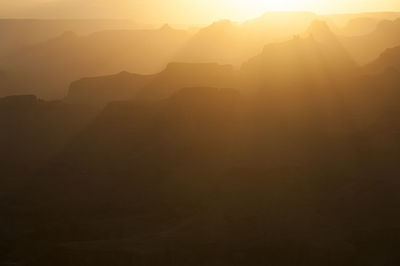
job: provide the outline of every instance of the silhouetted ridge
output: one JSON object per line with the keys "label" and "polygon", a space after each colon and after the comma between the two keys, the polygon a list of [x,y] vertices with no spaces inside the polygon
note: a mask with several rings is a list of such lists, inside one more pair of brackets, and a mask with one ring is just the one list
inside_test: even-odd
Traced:
{"label": "silhouetted ridge", "polygon": [[363,68],[363,71],[367,73],[378,73],[386,70],[387,69],[393,69],[400,70],[400,46],[398,46],[393,48],[387,49],[374,61]]}
{"label": "silhouetted ridge", "polygon": [[160,31],[174,31],[174,29],[168,24],[164,24],[160,29]]}
{"label": "silhouetted ridge", "polygon": [[310,26],[307,30],[307,34],[316,40],[320,42],[327,42],[329,41],[336,40],[336,36],[335,35],[331,30],[327,23],[324,21],[318,20],[316,20],[312,22]]}
{"label": "silhouetted ridge", "polygon": [[399,28],[400,23],[400,19],[395,19],[397,20],[386,20],[379,22],[375,31],[377,33],[383,34],[394,33],[398,33],[400,29]]}
{"label": "silhouetted ridge", "polygon": [[[355,64],[341,46],[329,43],[327,44],[316,41],[313,37],[306,38],[294,37],[292,40],[281,43],[266,45],[262,53],[246,62],[242,68],[244,72],[258,74],[258,78],[264,83],[272,86],[285,87],[296,87],[300,85],[305,86],[307,85],[298,82],[305,82],[313,86],[318,85],[328,84],[332,82],[337,78],[341,78],[355,68]],[[325,25],[321,29],[326,30]]]}
{"label": "silhouetted ridge", "polygon": [[[240,142],[236,141],[239,118],[240,94],[235,90],[204,87],[180,89],[169,98],[162,101],[148,102],[117,102],[109,104],[88,128],[43,170],[39,176],[41,183],[49,183],[48,188],[38,185],[34,191],[43,197],[53,195],[56,201],[68,208],[91,209],[101,202],[107,205],[110,204],[134,210],[145,209],[156,213],[162,209],[163,202],[168,202],[176,196],[173,191],[164,190],[163,186],[176,182],[184,184],[195,182],[192,178],[176,179],[171,173],[180,167],[194,173],[206,167],[211,167],[212,171],[200,181],[197,190],[202,191],[208,187],[212,181],[213,172],[218,170],[235,157],[229,151]],[[132,204],[124,205],[124,197],[129,197]],[[165,197],[158,194],[160,189],[166,192]],[[193,204],[192,199],[181,205]],[[202,195],[196,193],[191,196],[195,198]],[[74,183],[79,179],[80,185]],[[114,188],[121,186],[117,192]],[[135,178],[126,178],[131,175]],[[72,183],[74,187],[67,186]],[[166,174],[161,177],[161,172]],[[120,171],[122,175],[116,173]],[[109,178],[115,174],[114,178]],[[66,190],[66,186],[71,188]]]}
{"label": "silhouetted ridge", "polygon": [[233,22],[229,20],[221,20],[211,24],[210,26],[206,27],[199,32],[199,35],[203,35],[213,34],[211,35],[219,34],[232,31],[232,30],[236,30],[237,28]]}
{"label": "silhouetted ridge", "polygon": [[[77,35],[67,33],[49,41],[26,48],[15,56],[0,60],[0,94],[18,94],[0,99],[0,266],[213,266],[367,266],[398,266],[400,231],[400,38],[398,21],[385,21],[374,31],[351,37],[340,27],[353,18],[370,17],[377,21],[398,16],[394,13],[347,14],[317,16],[311,13],[280,12],[267,14],[243,24],[221,21],[192,33],[173,29],[167,25],[153,30],[104,30],[88,35],[71,28]],[[41,96],[64,95],[64,84],[71,84],[63,100],[47,101]],[[3,41],[4,23],[0,19],[0,58]],[[25,25],[23,31],[13,30],[14,35],[27,34]],[[358,32],[371,27],[360,22]]]}
{"label": "silhouetted ridge", "polygon": [[30,93],[34,92],[41,97],[53,99],[63,97],[66,93],[69,85],[72,81],[89,76],[97,76],[120,72],[122,70],[143,74],[160,72],[182,47],[190,36],[186,31],[173,29],[168,26],[161,29],[149,30],[106,30],[86,35],[77,35],[70,33],[66,33],[54,39],[34,45],[7,59],[4,63],[7,71],[21,85],[15,93]]}
{"label": "silhouetted ridge", "polygon": [[67,96],[65,100],[72,103],[82,103],[100,105],[106,104],[107,102],[125,100],[133,99],[137,93],[149,84],[154,77],[152,74],[148,76],[144,75],[132,74],[123,70],[121,73],[114,75],[100,77],[86,78],[73,82],[70,86]]}
{"label": "silhouetted ridge", "polygon": [[232,87],[234,84],[234,71],[232,66],[212,63],[197,64],[181,63],[170,63],[162,72],[152,75],[144,75],[130,74],[126,72],[111,76],[90,78],[82,79],[72,83],[66,100],[70,102],[99,104],[101,105],[111,101],[128,100],[157,100],[167,98],[175,92],[182,88],[189,87],[209,86],[214,87]]}
{"label": "silhouetted ridge", "polygon": [[64,32],[69,31],[75,32],[79,35],[87,34],[108,29],[133,29],[137,28],[137,24],[131,20],[107,19],[26,19],[0,19],[0,38],[2,41],[0,44],[0,57],[12,55],[23,48],[31,46],[59,36]]}
{"label": "silhouetted ridge", "polygon": [[345,28],[340,31],[347,36],[359,36],[363,35],[368,34],[374,31],[379,23],[379,20],[377,19],[372,18],[368,17],[360,17],[362,18],[358,18],[350,20],[347,24]]}
{"label": "silhouetted ridge", "polygon": [[183,75],[186,73],[215,73],[217,76],[219,72],[224,72],[228,73],[233,72],[233,67],[230,65],[222,65],[215,63],[200,63],[202,64],[196,63],[169,63],[164,71],[160,72],[163,74],[169,75],[170,74],[174,74]]}
{"label": "silhouetted ridge", "polygon": [[365,35],[352,37],[342,37],[340,40],[343,45],[349,53],[360,65],[364,65],[373,61],[388,48],[391,48],[400,45],[400,19],[391,21],[387,20],[383,21],[379,23],[375,30]]}
{"label": "silhouetted ridge", "polygon": [[38,98],[34,95],[20,95],[16,96],[9,96],[2,98],[0,98],[0,103],[1,105],[16,106],[27,106],[35,104],[39,102]]}

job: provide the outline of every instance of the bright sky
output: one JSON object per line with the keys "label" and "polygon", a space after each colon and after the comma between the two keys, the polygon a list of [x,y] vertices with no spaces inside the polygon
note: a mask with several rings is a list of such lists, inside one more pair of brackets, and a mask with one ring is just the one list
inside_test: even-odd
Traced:
{"label": "bright sky", "polygon": [[369,11],[400,11],[400,0],[0,0],[0,17],[23,17],[46,18],[130,18],[145,23],[208,23],[215,20],[225,18],[236,20],[241,20],[256,17],[267,11],[310,11],[318,13],[355,13]]}

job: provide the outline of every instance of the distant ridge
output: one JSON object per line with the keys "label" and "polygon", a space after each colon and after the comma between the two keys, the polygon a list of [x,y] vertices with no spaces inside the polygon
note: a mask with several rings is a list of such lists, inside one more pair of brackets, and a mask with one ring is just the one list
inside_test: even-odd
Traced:
{"label": "distant ridge", "polygon": [[374,61],[364,67],[363,70],[367,73],[379,73],[387,70],[394,69],[400,71],[400,46],[395,47],[387,49]]}
{"label": "distant ridge", "polygon": [[150,75],[144,75],[132,74],[125,71],[115,75],[82,79],[72,83],[65,101],[77,103],[87,103],[101,105],[111,101],[126,100],[153,100],[165,99],[180,89],[186,87],[232,87],[234,83],[234,71],[232,66],[213,63],[189,64],[191,63],[169,63],[165,69],[158,74]]}

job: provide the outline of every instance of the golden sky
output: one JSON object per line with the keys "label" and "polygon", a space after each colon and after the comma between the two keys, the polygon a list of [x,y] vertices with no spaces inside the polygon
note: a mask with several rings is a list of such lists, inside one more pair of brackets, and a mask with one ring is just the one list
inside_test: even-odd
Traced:
{"label": "golden sky", "polygon": [[310,11],[318,13],[348,13],[372,11],[400,11],[400,0],[274,0],[158,0],[0,0],[0,17],[23,17],[46,18],[130,18],[145,23],[208,23],[219,19],[226,18],[239,21],[258,16],[265,12],[272,11]]}

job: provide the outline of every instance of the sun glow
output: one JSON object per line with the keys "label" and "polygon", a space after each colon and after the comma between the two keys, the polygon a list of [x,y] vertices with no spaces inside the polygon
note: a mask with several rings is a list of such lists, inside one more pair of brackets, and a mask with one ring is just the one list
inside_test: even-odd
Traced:
{"label": "sun glow", "polygon": [[248,10],[257,11],[298,11],[302,9],[306,1],[302,0],[281,0],[277,1],[265,0],[234,0],[233,2],[238,6],[244,11]]}
{"label": "sun glow", "polygon": [[318,12],[315,8],[310,9],[310,3],[314,1],[311,0],[228,0],[230,5],[226,4],[225,7],[230,6],[233,12],[237,14],[242,18],[248,18],[257,16],[265,12],[280,11],[311,11]]}

